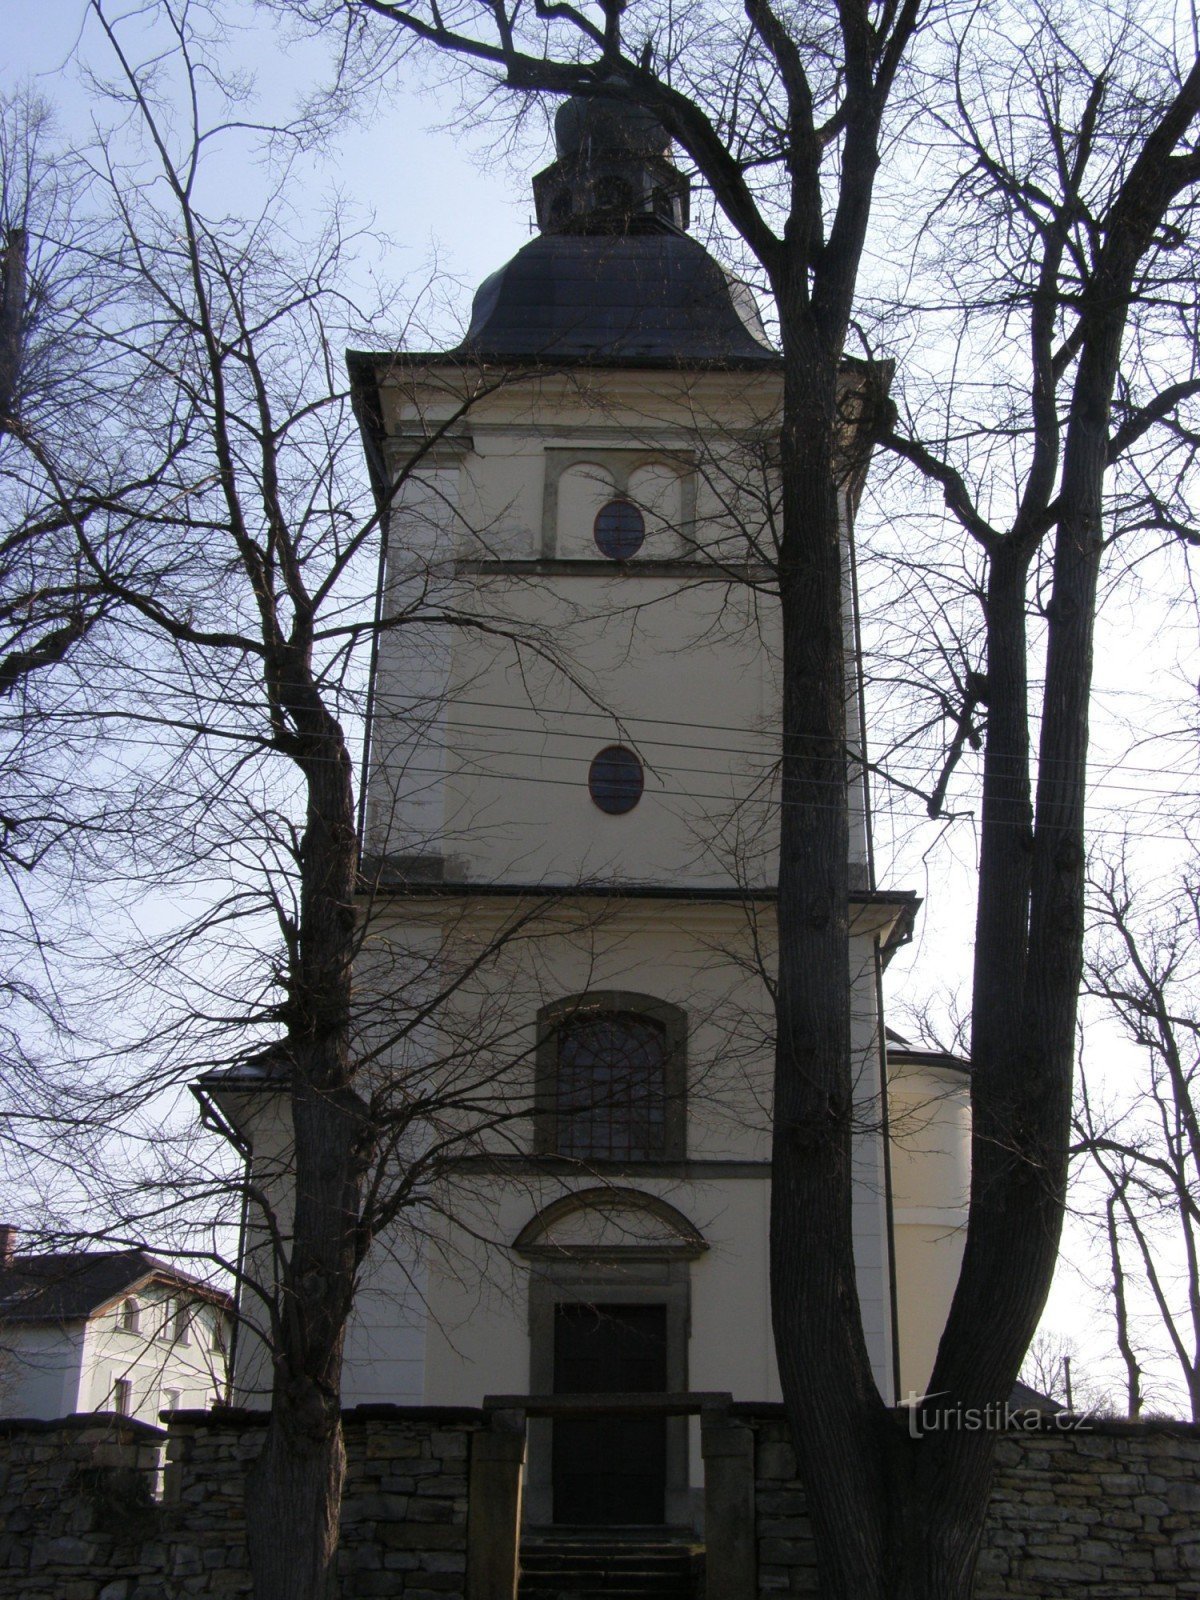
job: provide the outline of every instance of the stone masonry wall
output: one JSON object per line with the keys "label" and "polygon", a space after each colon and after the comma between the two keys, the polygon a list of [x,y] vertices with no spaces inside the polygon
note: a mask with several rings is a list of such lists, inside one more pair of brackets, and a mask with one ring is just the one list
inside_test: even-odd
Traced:
{"label": "stone masonry wall", "polygon": [[[1094,1422],[1085,1429],[1060,1431],[1048,1422],[1035,1432],[1013,1431],[998,1443],[998,1467],[978,1570],[974,1600],[1200,1600],[1200,1426],[1170,1423]],[[737,1406],[734,1418],[754,1429],[759,1594],[762,1600],[776,1600],[779,1595],[817,1596],[816,1566],[803,1489],[780,1409]]]}
{"label": "stone masonry wall", "polygon": [[[245,1476],[265,1437],[262,1413],[176,1413],[168,1432],[112,1416],[76,1417],[57,1422],[0,1422],[0,1600],[233,1600],[250,1592],[245,1547]],[[1200,1600],[1200,1428],[1181,1424],[1097,1423],[1085,1431],[1012,1432],[998,1443],[998,1471],[980,1563],[975,1600]],[[342,1600],[465,1600],[468,1553],[468,1493],[473,1470],[505,1457],[503,1430],[486,1432],[480,1411],[380,1406],[360,1407],[344,1416],[348,1463],[340,1561]],[[758,1600],[817,1595],[815,1559],[801,1486],[780,1407],[733,1406],[728,1422],[753,1434]],[[473,1546],[495,1550],[504,1529],[481,1513],[487,1497],[479,1499]],[[755,1590],[753,1552],[747,1552],[746,1597]],[[739,1517],[739,1528],[749,1519],[748,1482]],[[503,1573],[493,1575],[494,1593],[504,1593]]]}
{"label": "stone masonry wall", "polygon": [[[0,1424],[0,1600],[231,1600],[251,1592],[245,1547],[244,1476],[262,1446],[265,1418],[261,1413],[185,1412],[175,1414],[168,1432],[109,1416]],[[403,1408],[363,1406],[344,1414],[347,1462],[339,1567],[342,1595],[358,1600],[380,1595],[406,1600],[464,1600],[469,1457],[472,1435],[483,1423],[479,1412],[454,1408]]]}
{"label": "stone masonry wall", "polygon": [[0,1421],[0,1595],[28,1600],[139,1600],[165,1600],[165,1592],[153,1575],[162,1573],[168,1553],[161,1539],[161,1512],[154,1498],[160,1473],[162,1429],[116,1417],[82,1416],[54,1422]]}
{"label": "stone masonry wall", "polygon": [[[461,1600],[465,1587],[470,1436],[483,1421],[480,1412],[445,1408],[403,1408],[379,1405],[358,1407],[344,1415],[347,1462],[339,1567],[343,1595],[358,1600],[384,1596],[418,1600]],[[166,1600],[184,1596],[233,1597],[251,1592],[245,1547],[245,1474],[260,1450],[266,1418],[262,1413],[188,1413],[172,1419],[163,1500],[172,1524]]]}

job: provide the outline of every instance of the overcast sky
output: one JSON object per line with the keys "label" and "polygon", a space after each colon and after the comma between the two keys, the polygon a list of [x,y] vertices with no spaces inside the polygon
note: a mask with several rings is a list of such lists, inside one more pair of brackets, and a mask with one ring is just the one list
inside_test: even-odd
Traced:
{"label": "overcast sky", "polygon": [[[549,146],[522,152],[511,160],[497,160],[480,133],[444,126],[449,114],[444,94],[436,98],[413,72],[390,105],[374,108],[370,126],[347,128],[327,158],[312,169],[315,190],[327,193],[336,188],[373,214],[377,227],[394,241],[391,269],[397,277],[418,277],[435,257],[444,274],[472,288],[529,240],[533,217],[530,173],[551,157]],[[90,122],[87,92],[80,69],[80,60],[104,73],[109,59],[107,47],[84,0],[3,0],[2,37],[5,87],[27,80],[57,109],[64,131],[86,139]],[[294,106],[327,72],[325,52],[314,44],[282,39],[247,0],[245,34],[236,41],[236,59],[257,74],[260,103],[276,115]],[[238,208],[238,173],[233,172],[229,208]],[[466,286],[458,296],[464,314],[469,310],[470,290]],[[253,207],[253,189],[247,182],[243,199]]]}

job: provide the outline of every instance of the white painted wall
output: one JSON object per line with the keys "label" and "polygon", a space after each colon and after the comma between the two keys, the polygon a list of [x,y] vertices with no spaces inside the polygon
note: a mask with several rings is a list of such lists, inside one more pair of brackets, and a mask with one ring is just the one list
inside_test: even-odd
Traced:
{"label": "white painted wall", "polygon": [[925,1392],[958,1277],[965,1237],[970,1180],[970,1110],[968,1081],[962,1072],[906,1063],[892,1067],[889,1094],[901,1363],[901,1397]]}
{"label": "white painted wall", "polygon": [[[452,1036],[480,1042],[492,1034],[511,1069],[493,1089],[496,1106],[528,1107],[533,1099],[537,1013],[542,1004],[588,990],[633,990],[680,1007],[689,1019],[687,1153],[691,1161],[765,1163],[769,1155],[772,1016],[768,993],[752,968],[754,950],[744,906],[712,903],[623,901],[613,905],[581,903],[559,909],[547,929],[499,954],[460,996]],[[454,1215],[466,1207],[482,1245],[451,1228],[424,1281],[430,1320],[423,1394],[429,1403],[466,1403],[464,1384],[482,1393],[528,1383],[526,1268],[506,1254],[519,1231],[553,1194],[595,1179],[556,1180],[559,1188],[524,1173],[511,1179],[461,1177],[445,1193],[445,1208]],[[640,1176],[635,1170],[615,1181],[662,1195],[685,1212],[713,1247],[693,1270],[712,1287],[714,1315],[730,1319],[722,1326],[694,1320],[692,1346],[709,1387],[736,1389],[743,1398],[762,1398],[777,1387],[769,1352],[765,1172],[686,1183]],[[872,935],[866,931],[854,940],[856,970],[855,1045],[861,1075],[860,1204],[855,1213],[864,1317],[881,1384],[891,1381],[883,1188],[879,1167],[876,1039]],[[355,1328],[413,1299],[405,1266],[381,1271],[378,1305],[356,1311]],[[481,1137],[467,1148],[504,1156],[530,1149],[532,1126],[523,1118]],[[485,944],[503,923],[504,903],[477,903],[468,921],[471,938]],[[374,1397],[375,1389],[356,1369],[350,1379],[354,1398]],[[755,932],[769,960],[771,915],[766,910]],[[747,1318],[762,1325],[758,1350],[738,1332]],[[397,912],[397,931],[410,928],[418,910],[410,906],[406,917]],[[351,1347],[368,1349],[366,1332],[352,1336]],[[722,1381],[717,1379],[730,1351],[737,1356]],[[395,1336],[376,1347],[402,1349]]]}
{"label": "white painted wall", "polygon": [[[228,1317],[211,1303],[181,1297],[180,1291],[153,1284],[138,1291],[140,1331],[126,1332],[122,1301],[87,1320],[63,1325],[8,1325],[0,1333],[0,1415],[47,1418],[114,1409],[114,1383],[120,1378],[132,1383],[130,1416],[155,1424],[173,1394],[179,1407],[203,1409],[223,1398],[225,1358],[229,1332]],[[214,1329],[221,1323],[221,1348],[214,1346]]]}
{"label": "white painted wall", "polygon": [[[400,1225],[376,1243],[364,1267],[347,1330],[344,1352],[343,1403],[347,1406],[371,1402],[422,1404],[424,1399],[424,1354],[427,1318],[426,1269],[410,1226]],[[248,1136],[254,1151],[256,1188],[270,1198],[270,1226],[288,1247],[293,1207],[291,1130],[285,1096],[226,1093],[219,1098],[222,1112]],[[269,1406],[272,1379],[269,1324],[263,1302],[248,1288],[242,1295],[232,1386],[235,1403],[251,1407]],[[249,1279],[268,1287],[273,1283],[274,1261],[264,1214],[253,1205],[249,1209],[244,1269]]]}
{"label": "white painted wall", "polygon": [[156,1422],[171,1393],[179,1393],[178,1405],[184,1408],[207,1408],[223,1397],[229,1330],[227,1317],[213,1304],[192,1299],[180,1290],[152,1284],[137,1294],[140,1307],[138,1333],[124,1331],[122,1303],[103,1311],[88,1322],[79,1411],[112,1409],[114,1380],[122,1377],[133,1383],[133,1414],[140,1420]]}
{"label": "white painted wall", "polygon": [[385,632],[374,684],[374,708],[365,844],[369,854],[421,855],[442,847],[446,819],[444,805],[446,689],[450,662],[450,639],[445,629],[428,627],[416,619],[442,592],[453,605],[453,582],[448,570],[456,542],[456,517],[461,473],[456,456],[448,462],[433,459],[421,477],[409,479],[398,493],[387,517],[388,552],[381,609]]}
{"label": "white painted wall", "polygon": [[[460,840],[464,872],[532,881],[548,866],[557,873],[650,872],[656,881],[728,881],[729,828],[721,825],[741,802],[736,853],[760,855],[753,877],[769,883],[775,874],[769,845],[747,837],[745,802],[752,792],[770,816],[769,772],[776,748],[778,619],[767,589],[745,587],[738,565],[770,552],[772,532],[754,428],[770,427],[778,397],[774,376],[600,373],[519,383],[479,403],[464,425],[457,488],[441,456],[425,491],[407,487],[393,522],[393,547],[411,542],[422,561],[438,518],[437,550],[455,541],[462,556],[555,561],[553,571],[459,574],[456,604],[474,604],[496,631],[491,637],[454,633],[450,745],[415,764],[430,771],[446,761],[446,853]],[[645,754],[648,779],[635,856],[592,807],[577,816],[570,795],[583,787],[589,756],[616,736]],[[457,398],[452,370],[384,389],[384,416],[398,441],[446,414]],[[635,499],[645,512],[649,536],[638,558],[596,574],[604,564],[591,533],[596,509],[613,494]],[[382,646],[379,680],[398,705],[411,679],[413,636],[399,629]],[[644,576],[645,563],[683,554],[702,564],[713,582]],[[852,860],[866,860],[862,795],[852,806]],[[574,683],[545,663],[543,649],[557,650]],[[851,694],[846,713],[857,745],[857,702]],[[537,648],[519,649],[504,633],[524,634]],[[381,757],[376,784],[389,783]],[[606,728],[597,706],[613,712]]]}
{"label": "white painted wall", "polygon": [[[369,847],[382,854],[441,853],[447,879],[487,885],[654,884],[703,890],[773,883],[779,641],[776,603],[727,569],[760,558],[772,535],[743,442],[777,404],[770,376],[599,373],[519,383],[484,400],[393,512],[389,598],[435,571],[437,597],[480,619],[480,629],[452,629],[432,648],[420,630],[389,632],[380,650]],[[773,1014],[754,959],[772,960],[773,914],[762,904],[572,898],[548,907],[517,943],[491,955],[421,1039],[379,1063],[380,1083],[485,1082],[497,1110],[527,1111],[532,1099],[537,1012],[542,1005],[589,989],[629,989],[680,1005],[689,1018],[688,1159],[764,1163],[768,1154]],[[584,1177],[551,1179],[528,1170],[508,1177],[465,1173],[436,1198],[451,1217],[420,1250],[407,1224],[376,1249],[346,1336],[345,1403],[379,1399],[477,1404],[484,1394],[529,1388],[528,1268],[511,1247],[538,1208]],[[692,1265],[688,1383],[758,1400],[778,1397],[768,1298],[768,1180],[751,1169],[667,1177],[628,1172],[619,1181],[671,1201],[703,1235],[709,1247]],[[854,1224],[860,1300],[878,1382],[890,1395],[893,1364],[875,952],[890,912],[859,915],[851,949],[856,1105]],[[952,1250],[920,1233],[962,1173],[961,1124],[922,1125],[900,1152],[900,1232],[905,1242],[901,1366],[906,1375],[930,1363],[956,1262]],[[429,971],[441,983],[486,949],[514,910],[512,901],[411,899],[375,903],[361,977],[391,995],[414,952],[437,952]],[[416,426],[438,421],[458,400],[451,371],[386,386],[383,398],[394,462]],[[646,768],[646,792],[633,813],[611,818],[591,803],[585,780],[592,755],[614,741],[636,748]],[[240,1107],[286,1238],[289,1139],[279,1103]],[[627,564],[604,564],[591,533],[598,506],[620,494],[641,504],[649,529],[645,549]],[[529,1152],[532,1123],[522,1114],[466,1148],[496,1157]],[[238,1398],[262,1401],[268,1380],[261,1347],[242,1335]],[[865,872],[865,808],[859,791],[852,802],[852,868]],[[910,1124],[925,1091],[902,1076],[892,1087]],[[688,570],[650,571],[645,563],[684,557]],[[856,703],[848,704],[850,739],[861,737]],[[938,1140],[955,1147],[947,1168]]]}
{"label": "white painted wall", "polygon": [[[453,634],[443,748],[429,758],[444,768],[446,875],[454,881],[561,885],[591,881],[721,889],[774,882],[779,621],[770,593],[745,583],[740,567],[770,553],[769,476],[751,436],[777,404],[771,377],[600,374],[507,389],[475,410],[466,423],[458,493],[437,477],[448,537],[455,517],[476,590],[474,604],[494,630]],[[627,988],[673,1001],[689,1014],[694,1086],[689,1112],[688,1154],[714,1159],[766,1157],[772,1029],[765,989],[746,984],[744,913],[727,914],[715,933],[706,908],[661,903],[580,915],[572,936],[550,932],[527,971],[504,958],[490,963],[476,1003],[488,1029],[531,1059],[538,1006],[590,988]],[[856,1139],[854,1224],[860,1297],[878,1382],[890,1393],[893,1372],[885,1171],[873,943],[867,929],[852,953],[859,1134]],[[646,771],[646,791],[633,813],[613,817],[596,808],[587,792],[587,766],[603,746],[618,742],[637,750]],[[597,511],[613,498],[633,499],[646,519],[647,541],[633,560],[606,564],[592,534]],[[438,413],[437,374],[430,374],[415,398],[398,385],[385,396],[385,413],[397,438]],[[861,864],[867,848],[860,792],[853,807],[852,854]],[[456,1324],[436,1276],[430,1283],[430,1316]],[[394,936],[402,942],[425,911],[396,911]],[[477,905],[468,914],[481,944],[497,920]],[[402,678],[398,641],[384,644],[385,673]],[[505,567],[473,564],[490,553],[502,527]],[[508,1126],[505,1149],[528,1147],[526,1124]],[[436,1362],[427,1368],[428,1397],[443,1399]],[[687,557],[687,569],[651,570],[646,564]],[[498,1334],[489,1360],[500,1363],[505,1342]],[[859,738],[857,700],[847,716]],[[513,559],[543,563],[523,573]]]}
{"label": "white painted wall", "polygon": [[76,1411],[81,1375],[83,1371],[84,1325],[24,1325],[14,1323],[0,1330],[0,1416],[54,1419]]}

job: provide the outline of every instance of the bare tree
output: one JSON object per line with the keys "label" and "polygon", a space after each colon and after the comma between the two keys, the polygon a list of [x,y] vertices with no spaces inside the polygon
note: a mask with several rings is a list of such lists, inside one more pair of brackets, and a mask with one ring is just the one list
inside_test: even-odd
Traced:
{"label": "bare tree", "polygon": [[1089,881],[1089,906],[1095,930],[1085,965],[1084,990],[1104,1005],[1139,1054],[1138,1082],[1128,1091],[1101,1095],[1083,1065],[1076,1145],[1100,1183],[1104,1239],[1110,1264],[1116,1338],[1125,1368],[1129,1415],[1138,1416],[1146,1396],[1146,1377],[1165,1353],[1182,1380],[1192,1420],[1200,1420],[1200,1024],[1197,935],[1200,930],[1200,883],[1193,865],[1160,896],[1136,888],[1122,859],[1094,869]]}
{"label": "bare tree", "polygon": [[[49,107],[28,91],[0,97],[0,449],[0,489],[3,519],[0,554],[0,695],[9,700],[31,675],[59,663],[104,613],[101,597],[80,572],[72,518],[102,520],[105,510],[93,502],[101,482],[95,467],[105,423],[105,382],[96,326],[112,282],[104,260],[103,223],[85,210],[89,175],[81,160],[60,148]],[[70,495],[88,455],[93,501]],[[118,449],[109,463],[116,483],[123,463]]]}
{"label": "bare tree", "polygon": [[[1083,931],[1084,801],[1093,625],[1107,517],[1106,476],[1138,444],[1171,428],[1196,390],[1188,341],[1160,343],[1144,313],[1168,282],[1193,284],[1189,199],[1200,169],[1191,134],[1200,105],[1200,67],[1148,42],[1136,19],[1106,14],[1091,32],[1038,6],[1005,14],[1010,35],[1036,34],[1036,48],[1014,55],[1001,20],[953,22],[915,0],[780,8],[755,0],[737,18],[724,7],[631,5],[446,8],[401,0],[309,0],[307,16],[342,33],[342,60],[377,78],[408,50],[434,49],[478,71],[487,90],[593,96],[649,110],[688,154],[771,295],[785,371],[779,450],[782,490],[777,575],[784,637],[772,1240],[774,1325],[783,1389],[810,1498],[824,1591],[832,1597],[964,1597],[969,1591],[990,1484],[993,1439],[954,1420],[1006,1400],[1050,1286],[1063,1212]],[[907,143],[889,144],[916,92],[909,68],[929,73],[934,103],[920,132],[961,162],[941,209],[963,225],[946,249],[996,267],[1004,291],[975,306],[1012,338],[989,475],[974,472],[974,417],[953,385],[940,393],[950,422],[934,436],[877,416],[876,438],[940,490],[962,537],[977,551],[981,654],[958,681],[950,756],[981,742],[983,790],[972,1024],[974,1133],[972,1202],[963,1269],[914,1442],[901,1441],[874,1384],[856,1299],[851,1223],[851,1081],[847,941],[847,818],[836,395],[881,162],[905,194]],[[1168,528],[1179,507],[1136,484],[1134,525]],[[1045,650],[1045,688],[1031,689],[1030,651]],[[1035,755],[1029,727],[1035,703],[1041,716]],[[1033,642],[1028,611],[1044,595]],[[908,212],[927,209],[909,186]],[[996,493],[1001,450],[1008,476]]]}
{"label": "bare tree", "polygon": [[63,945],[82,924],[82,906],[69,903],[69,887],[85,881],[101,840],[126,832],[126,809],[97,784],[91,764],[105,749],[104,725],[90,688],[106,650],[114,602],[88,570],[77,537],[84,527],[94,547],[115,552],[129,533],[129,516],[117,506],[121,496],[136,492],[143,466],[132,461],[113,416],[114,389],[101,326],[113,289],[110,232],[105,218],[89,205],[90,174],[78,152],[65,149],[47,105],[27,89],[0,96],[0,881],[5,909],[0,919],[0,1103],[3,1109],[5,1171],[28,1174],[42,1137],[60,1114],[48,1061],[69,1048],[73,1023],[63,1002]]}
{"label": "bare tree", "polygon": [[[94,105],[105,136],[89,154],[91,213],[106,229],[107,298],[81,325],[107,375],[110,446],[63,461],[41,452],[47,500],[87,590],[113,624],[90,663],[90,697],[71,709],[111,730],[102,785],[119,794],[127,832],[103,860],[131,915],[167,926],[155,936],[93,948],[90,993],[113,1038],[70,1086],[69,1117],[54,1148],[30,1152],[92,1202],[94,1233],[114,1240],[173,1235],[176,1256],[221,1264],[238,1282],[243,1337],[257,1339],[272,1415],[251,1480],[250,1552],[256,1595],[302,1600],[332,1592],[344,1461],[340,1408],[345,1329],[371,1249],[455,1203],[449,1164],[485,1132],[530,1116],[526,1073],[514,1090],[512,1069],[526,1047],[503,1003],[480,1009],[478,987],[549,920],[586,938],[585,918],[547,901],[494,918],[484,935],[439,909],[413,939],[384,939],[390,909],[374,890],[393,864],[360,862],[357,773],[372,652],[381,635],[405,632],[415,661],[449,630],[467,630],[547,673],[566,672],[552,629],[473,604],[471,580],[456,580],[452,548],[387,545],[388,521],[441,441],[508,378],[461,367],[451,397],[372,498],[342,348],[368,326],[402,346],[407,331],[392,299],[364,311],[352,288],[351,258],[375,243],[335,208],[314,231],[288,202],[305,157],[297,127],[255,126],[243,82],[223,76],[225,41],[202,8],[160,6],[152,40],[96,0],[91,17],[107,45],[112,83]],[[261,213],[230,216],[220,185],[221,163],[267,152]],[[413,683],[395,688],[409,729],[436,711]],[[207,1129],[179,1117],[179,1101],[200,1078]],[[228,1243],[244,1204],[253,1248],[240,1258]],[[247,1123],[268,1131],[251,1151]]]}
{"label": "bare tree", "polygon": [[1105,1412],[1109,1409],[1109,1397],[1103,1386],[1092,1377],[1081,1363],[1077,1342],[1071,1337],[1043,1326],[1032,1340],[1021,1370],[1021,1380],[1037,1392],[1062,1404],[1074,1414]]}

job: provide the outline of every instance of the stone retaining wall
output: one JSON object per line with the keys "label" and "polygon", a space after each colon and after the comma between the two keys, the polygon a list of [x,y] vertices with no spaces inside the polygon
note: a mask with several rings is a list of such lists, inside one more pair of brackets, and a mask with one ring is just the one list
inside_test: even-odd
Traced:
{"label": "stone retaining wall", "polygon": [[[1200,1427],[1185,1424],[1098,1422],[1064,1432],[1047,1423],[1037,1432],[1012,1432],[997,1444],[998,1468],[978,1570],[974,1600],[1200,1600]],[[735,1419],[753,1429],[759,1597],[772,1600],[780,1595],[817,1596],[815,1557],[804,1497],[781,1408],[733,1407]]]}
{"label": "stone retaining wall", "polygon": [[[462,1600],[465,1590],[470,1435],[482,1424],[481,1412],[463,1409],[376,1406],[357,1407],[344,1415],[347,1462],[339,1567],[343,1594],[356,1600],[385,1596],[419,1600]],[[183,1412],[171,1420],[164,1488],[164,1510],[170,1525],[166,1596],[233,1597],[251,1592],[245,1546],[245,1474],[260,1450],[266,1414]]]}
{"label": "stone retaining wall", "polygon": [[[168,1432],[112,1416],[76,1417],[57,1422],[0,1422],[0,1600],[232,1600],[250,1593],[245,1541],[245,1478],[265,1436],[263,1413],[175,1413]],[[999,1442],[997,1478],[980,1563],[975,1600],[1200,1600],[1200,1428],[1181,1424],[1094,1423],[1087,1430],[1013,1432]],[[343,1600],[469,1600],[493,1600],[513,1600],[515,1521],[524,1421],[520,1411],[358,1407],[344,1416],[348,1464],[339,1567]],[[780,1407],[716,1406],[704,1420],[712,1600],[760,1600],[819,1595],[805,1500]]]}
{"label": "stone retaining wall", "polygon": [[168,1553],[162,1539],[162,1512],[155,1499],[160,1477],[163,1430],[120,1417],[80,1416],[53,1422],[26,1421],[0,1422],[0,1595],[28,1600],[135,1600],[166,1600],[161,1580]]}
{"label": "stone retaining wall", "polygon": [[[251,1592],[245,1547],[245,1476],[264,1439],[264,1414],[176,1412],[168,1432],[114,1416],[80,1417],[52,1423],[0,1422],[0,1597],[4,1600],[228,1600]],[[467,1553],[468,1477],[472,1436],[483,1425],[481,1412],[459,1409],[380,1406],[358,1407],[344,1415],[347,1463],[339,1568],[343,1596],[357,1600],[386,1596],[414,1600],[464,1600]]]}

